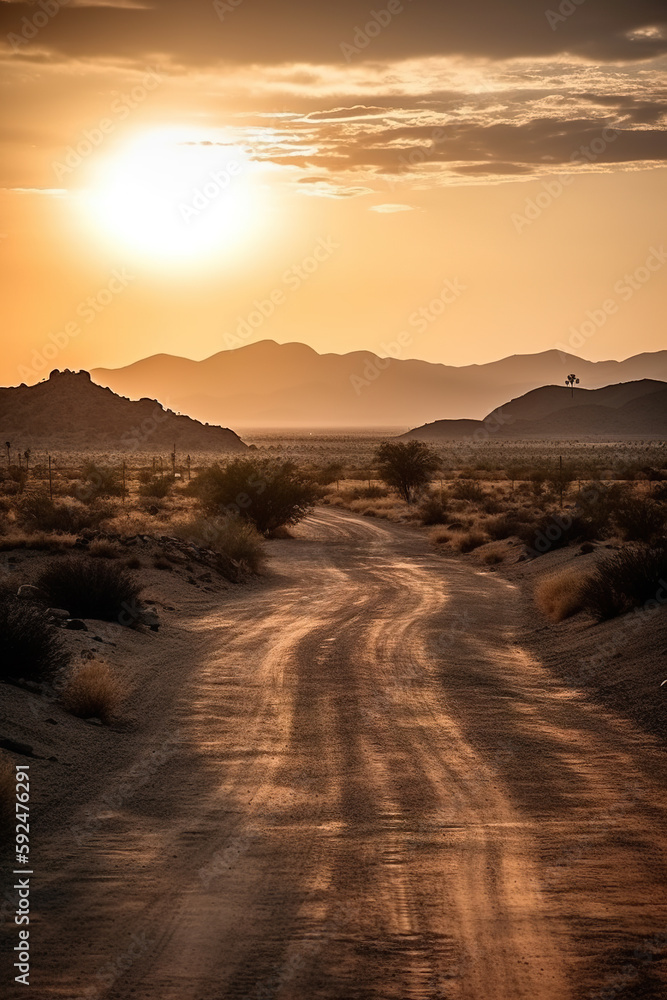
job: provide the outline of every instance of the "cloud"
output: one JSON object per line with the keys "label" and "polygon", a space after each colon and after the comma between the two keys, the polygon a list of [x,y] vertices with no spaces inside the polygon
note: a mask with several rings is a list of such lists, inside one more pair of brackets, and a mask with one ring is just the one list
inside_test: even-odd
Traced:
{"label": "cloud", "polygon": [[[154,0],[148,3],[130,3],[125,0],[83,0],[65,5],[44,29],[43,43],[53,52],[78,58],[123,55],[143,59],[155,52],[169,54],[175,63],[198,67],[229,64],[270,65],[302,63],[346,65],[438,56],[493,59],[546,58],[567,54],[597,62],[630,62],[651,59],[667,52],[666,14],[663,0],[588,0],[557,23],[550,22],[544,0],[470,0],[465,4],[432,0],[403,0],[399,11],[387,19],[386,5],[378,3],[379,18],[364,0],[340,0],[336,3],[316,4],[309,0],[240,0],[233,3],[217,0]],[[34,12],[34,4],[2,3],[0,7],[0,34],[15,31],[18,11]]]}
{"label": "cloud", "polygon": [[410,205],[397,203],[390,203],[386,204],[383,204],[371,206],[370,210],[378,213],[385,214],[399,213],[406,211],[413,211],[414,207]]}
{"label": "cloud", "polygon": [[[8,144],[28,141],[11,137],[35,128],[25,110],[45,108],[40,120],[44,139],[65,149],[78,133],[53,138],[59,105],[75,104],[74,81],[86,81],[87,95],[129,90],[148,65],[159,67],[161,115],[184,109],[191,121],[202,122],[202,141],[243,147],[251,159],[310,196],[345,198],[403,182],[424,186],[530,176],[573,169],[598,171],[661,164],[667,160],[666,26],[663,1],[639,0],[631,6],[616,0],[586,0],[552,30],[542,1],[518,0],[504,4],[483,0],[464,5],[404,1],[404,10],[348,62],[339,51],[341,40],[358,38],[370,8],[354,0],[325,5],[241,0],[224,11],[207,0],[141,0],[108,0],[79,0],[62,8],[36,36],[3,57]],[[0,24],[14,28],[37,9],[28,3],[0,3]],[[110,95],[98,113],[91,102],[90,122],[109,110]],[[21,110],[12,103],[16,87],[21,87]],[[224,141],[210,138],[215,129],[225,133]],[[32,185],[33,176],[17,181]]]}
{"label": "cloud", "polygon": [[310,177],[299,179],[298,183],[306,183],[307,187],[300,189],[300,193],[312,197],[320,197],[340,199],[357,197],[376,193],[372,188],[361,186],[346,186],[333,183],[331,179]]}

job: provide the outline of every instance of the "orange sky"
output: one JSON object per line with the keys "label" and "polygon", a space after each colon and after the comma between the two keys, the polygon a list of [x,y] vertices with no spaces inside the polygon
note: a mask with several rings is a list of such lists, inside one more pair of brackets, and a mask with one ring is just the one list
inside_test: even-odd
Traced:
{"label": "orange sky", "polygon": [[392,1],[371,24],[367,7],[352,0],[336,5],[269,4],[267,0],[187,4],[176,0],[49,3],[1,3],[3,112],[0,245],[4,344],[0,382],[36,381],[53,367],[118,366],[160,351],[198,358],[254,340],[303,341],[323,352],[368,349],[387,355],[401,331],[415,333],[403,355],[462,365],[561,346],[594,361],[662,349],[667,263],[662,251],[665,228],[665,16],[662,4],[588,1],[566,16],[529,0],[502,5],[480,0],[466,6]]}

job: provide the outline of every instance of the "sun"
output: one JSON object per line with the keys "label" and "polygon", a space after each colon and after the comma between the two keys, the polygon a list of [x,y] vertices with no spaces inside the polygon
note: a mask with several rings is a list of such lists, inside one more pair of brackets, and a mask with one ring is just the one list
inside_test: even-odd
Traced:
{"label": "sun", "polygon": [[255,230],[260,220],[259,191],[253,183],[253,165],[243,148],[221,141],[203,141],[179,129],[164,129],[140,135],[99,164],[85,197],[85,208],[91,223],[127,250],[148,260],[187,262],[234,250]]}

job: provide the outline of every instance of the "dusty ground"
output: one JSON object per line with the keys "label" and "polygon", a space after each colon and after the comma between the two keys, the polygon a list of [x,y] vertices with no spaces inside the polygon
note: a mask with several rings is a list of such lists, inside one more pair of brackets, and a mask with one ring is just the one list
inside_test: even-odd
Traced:
{"label": "dusty ground", "polygon": [[[40,725],[60,760],[35,762],[35,901],[32,995],[44,999],[89,997],[158,1000],[418,998],[474,1000],[632,1000],[667,997],[667,871],[663,748],[629,721],[598,706],[541,664],[522,640],[533,617],[517,585],[463,561],[443,560],[411,529],[326,510],[300,526],[294,541],[274,542],[271,575],[265,586],[211,594],[180,588],[161,632],[140,638],[147,684],[139,689],[124,729],[87,728],[71,751],[53,735],[65,722],[50,705],[35,708],[57,721]],[[114,635],[107,639],[128,644],[135,634]]]}

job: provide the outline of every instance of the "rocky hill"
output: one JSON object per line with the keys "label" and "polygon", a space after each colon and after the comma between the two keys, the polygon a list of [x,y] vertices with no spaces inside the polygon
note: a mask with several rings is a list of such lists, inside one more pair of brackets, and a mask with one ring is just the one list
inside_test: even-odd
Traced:
{"label": "rocky hill", "polygon": [[21,449],[111,450],[129,452],[176,447],[179,452],[240,452],[247,448],[234,431],[218,426],[209,426],[191,418],[172,412],[154,399],[130,400],[92,382],[89,373],[54,370],[47,379],[33,386],[24,385],[0,389],[0,436]]}
{"label": "rocky hill", "polygon": [[411,430],[402,437],[430,441],[495,438],[572,439],[593,438],[603,440],[658,438],[667,438],[667,383],[649,379],[606,386],[595,390],[579,389],[572,390],[563,386],[545,386],[529,392],[495,409],[483,421],[439,420]]}

